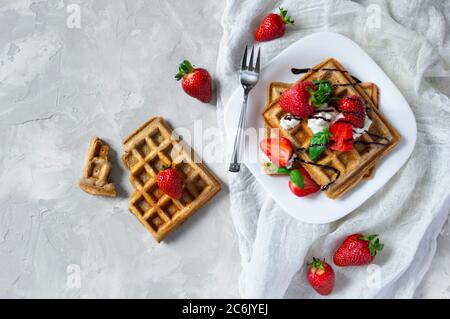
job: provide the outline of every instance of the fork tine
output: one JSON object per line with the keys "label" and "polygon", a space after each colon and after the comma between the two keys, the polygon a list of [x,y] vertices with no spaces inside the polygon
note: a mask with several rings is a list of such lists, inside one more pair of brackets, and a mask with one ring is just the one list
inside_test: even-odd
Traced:
{"label": "fork tine", "polygon": [[257,60],[256,61],[255,72],[258,73],[259,73],[260,69],[260,47],[258,50]]}
{"label": "fork tine", "polygon": [[254,47],[252,47],[250,58],[249,64],[249,68],[247,68],[251,71],[255,70],[254,69],[253,61],[254,53]]}
{"label": "fork tine", "polygon": [[242,61],[241,70],[246,70],[247,68],[247,54],[248,46],[245,47],[244,55]]}

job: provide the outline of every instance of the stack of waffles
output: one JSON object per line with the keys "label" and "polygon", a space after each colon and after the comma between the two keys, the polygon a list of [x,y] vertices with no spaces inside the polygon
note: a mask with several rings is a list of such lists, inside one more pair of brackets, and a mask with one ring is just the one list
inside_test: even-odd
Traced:
{"label": "stack of waffles", "polygon": [[[349,152],[342,152],[326,149],[321,158],[315,163],[311,162],[308,153],[304,151],[308,146],[313,133],[307,125],[307,121],[303,121],[296,127],[285,131],[280,124],[280,119],[286,114],[279,104],[279,96],[292,85],[284,83],[271,83],[268,96],[269,100],[263,114],[264,123],[267,129],[267,135],[273,129],[277,129],[281,135],[289,139],[298,150],[297,155],[304,167],[315,181],[322,186],[326,195],[333,200],[340,197],[364,179],[374,177],[376,162],[392,150],[400,142],[400,135],[381,114],[378,109],[378,90],[375,84],[369,83],[357,83],[339,62],[334,59],[329,59],[312,68],[299,81],[327,80],[332,83],[334,90],[334,95],[338,98],[351,95],[358,95],[364,100],[367,106],[366,112],[372,123],[368,132],[362,135]],[[265,166],[266,173],[273,174],[269,167]]]}
{"label": "stack of waffles", "polygon": [[[130,200],[129,209],[150,232],[159,243],[173,230],[180,225],[221,190],[221,183],[207,168],[204,164],[198,162],[193,151],[175,135],[164,120],[160,117],[155,117],[143,125],[124,141],[125,152],[122,159],[130,174],[130,180],[135,191]],[[182,195],[179,200],[172,199],[158,188],[156,178],[163,165],[175,167],[183,176],[184,186]]]}

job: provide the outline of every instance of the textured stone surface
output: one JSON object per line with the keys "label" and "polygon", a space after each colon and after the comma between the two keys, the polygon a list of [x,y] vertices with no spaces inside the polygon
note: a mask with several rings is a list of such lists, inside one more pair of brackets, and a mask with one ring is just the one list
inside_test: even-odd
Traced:
{"label": "textured stone surface", "polygon": [[[127,198],[132,190],[125,171],[118,161],[122,149],[121,142],[132,130],[152,116],[162,115],[173,125],[194,131],[193,120],[202,119],[203,129],[217,126],[214,104],[204,105],[184,95],[173,77],[179,61],[185,58],[214,72],[221,33],[220,20],[225,1],[155,1],[113,1],[101,0],[76,2],[81,10],[80,28],[68,28],[67,19],[73,12],[72,1],[3,0],[0,5],[0,233],[0,297],[238,297],[237,284],[240,267],[237,243],[229,214],[226,188],[217,199],[183,225],[166,243],[158,245],[146,230],[127,210]],[[113,179],[119,187],[120,197],[116,199],[93,197],[81,192],[78,185],[89,141],[94,134],[104,139],[113,148]],[[450,240],[448,224],[440,237],[433,268],[417,293],[417,297],[450,297]],[[222,180],[226,179],[226,164],[210,164]],[[79,289],[74,276],[80,269]]]}

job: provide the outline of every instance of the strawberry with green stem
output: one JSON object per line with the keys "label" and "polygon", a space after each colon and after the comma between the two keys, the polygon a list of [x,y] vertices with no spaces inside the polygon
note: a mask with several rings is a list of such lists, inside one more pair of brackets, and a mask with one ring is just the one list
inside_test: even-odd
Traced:
{"label": "strawberry with green stem", "polygon": [[170,166],[163,165],[160,171],[157,176],[157,184],[160,189],[166,194],[170,197],[174,199],[180,199],[182,195],[183,185],[183,180],[181,174],[174,168],[168,167]]}
{"label": "strawberry with green stem", "polygon": [[266,16],[255,32],[255,40],[259,42],[265,41],[269,41],[283,36],[286,29],[286,25],[294,25],[294,21],[291,17],[287,15],[287,9],[279,8],[280,14],[272,13]]}
{"label": "strawberry with green stem", "polygon": [[210,75],[206,69],[200,68],[194,68],[188,60],[184,60],[179,66],[179,70],[175,77],[177,81],[182,80],[182,87],[185,92],[189,95],[199,100],[204,103],[210,102],[212,98],[212,80]]}
{"label": "strawberry with green stem", "polygon": [[338,266],[353,266],[366,265],[371,263],[374,259],[377,254],[383,250],[384,244],[380,243],[378,236],[377,234],[365,236],[360,234],[354,234],[347,237],[340,246],[335,253],[333,258],[333,262]]}
{"label": "strawberry with green stem", "polygon": [[314,82],[307,81],[299,82],[284,92],[281,96],[279,100],[280,107],[286,112],[303,118],[307,118],[313,115],[315,108],[318,108],[324,104],[330,102],[335,99],[333,96],[333,89],[331,83],[327,80],[320,81],[312,81]]}
{"label": "strawberry with green stem", "polygon": [[334,287],[335,279],[335,274],[332,268],[325,260],[321,260],[317,258],[313,258],[312,262],[308,263],[308,268],[307,277],[308,281],[312,287],[315,291],[322,295],[329,295],[332,291]]}

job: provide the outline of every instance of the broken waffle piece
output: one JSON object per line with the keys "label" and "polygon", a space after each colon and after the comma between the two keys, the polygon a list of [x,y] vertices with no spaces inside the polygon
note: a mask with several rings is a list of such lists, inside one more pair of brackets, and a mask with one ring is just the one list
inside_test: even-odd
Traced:
{"label": "broken waffle piece", "polygon": [[[162,241],[165,237],[195,213],[206,203],[214,197],[222,188],[220,181],[208,169],[204,164],[197,160],[195,154],[186,143],[180,142],[178,137],[173,135],[172,131],[163,118],[155,117],[143,125],[124,141],[124,148],[125,152],[122,157],[123,162],[130,174],[130,181],[135,191],[130,200],[129,209],[147,229],[158,242]],[[158,187],[157,176],[164,166],[175,168],[182,177],[184,184],[181,197],[177,199],[172,198],[166,194]]]}
{"label": "broken waffle piece", "polygon": [[115,185],[109,180],[112,166],[109,160],[109,146],[105,144],[102,140],[97,137],[93,137],[90,144],[85,167],[83,171],[83,176],[79,185],[82,190],[92,195],[97,195],[113,197],[117,197]]}

